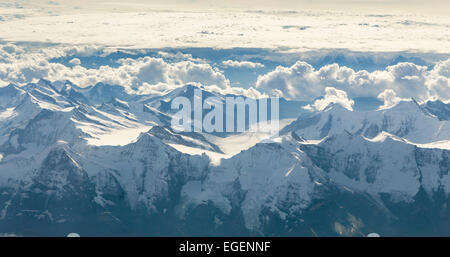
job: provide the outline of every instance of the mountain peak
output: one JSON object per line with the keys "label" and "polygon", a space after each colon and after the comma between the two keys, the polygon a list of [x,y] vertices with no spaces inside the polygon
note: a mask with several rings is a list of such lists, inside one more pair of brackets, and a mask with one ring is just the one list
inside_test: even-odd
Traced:
{"label": "mountain peak", "polygon": [[11,83],[6,86],[2,87],[0,87],[0,96],[7,97],[11,98],[16,96],[24,92],[24,91],[15,85]]}
{"label": "mountain peak", "polygon": [[392,115],[407,115],[409,116],[414,115],[421,116],[436,117],[431,113],[427,110],[428,109],[422,107],[415,99],[411,98],[412,99],[403,100],[399,102],[390,108],[378,110],[384,113],[388,113]]}

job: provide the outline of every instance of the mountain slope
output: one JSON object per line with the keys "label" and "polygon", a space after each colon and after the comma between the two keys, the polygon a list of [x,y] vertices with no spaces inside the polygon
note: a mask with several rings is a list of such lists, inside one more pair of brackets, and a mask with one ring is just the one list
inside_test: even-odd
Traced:
{"label": "mountain slope", "polygon": [[450,123],[445,120],[440,120],[435,116],[429,113],[413,100],[408,101],[403,101],[392,107],[387,109],[381,109],[374,111],[360,112],[347,110],[339,105],[331,105],[323,111],[301,116],[294,122],[283,129],[280,133],[285,134],[293,132],[304,138],[318,140],[330,135],[338,134],[346,131],[353,134],[359,134],[369,138],[373,138],[383,131],[403,138],[415,143],[421,144],[450,139]]}
{"label": "mountain slope", "polygon": [[[36,83],[20,86],[10,85],[0,90],[0,233],[58,236],[75,231],[83,235],[149,236],[186,235],[242,236],[251,235],[278,236],[363,236],[372,232],[393,236],[449,235],[450,227],[450,176],[450,127],[445,115],[448,106],[439,102],[417,103],[412,99],[384,109],[353,112],[334,104],[321,112],[303,113],[294,111],[298,104],[286,101],[281,105],[290,106],[286,113],[297,113],[300,117],[282,129],[278,138],[249,132],[227,134],[176,132],[170,128],[171,115],[170,102],[177,96],[193,97],[196,87],[187,85],[162,96],[129,94],[121,88],[104,84],[81,88],[69,82],[58,84],[43,80]],[[202,90],[204,96],[216,96],[223,101],[226,96]]]}

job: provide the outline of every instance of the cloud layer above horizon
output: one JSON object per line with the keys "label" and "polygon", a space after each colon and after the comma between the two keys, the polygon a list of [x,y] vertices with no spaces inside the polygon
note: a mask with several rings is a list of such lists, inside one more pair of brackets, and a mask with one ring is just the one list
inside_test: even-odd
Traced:
{"label": "cloud layer above horizon", "polygon": [[0,5],[0,39],[11,42],[36,42],[74,44],[94,44],[138,49],[174,47],[174,48],[195,47],[231,48],[240,47],[263,48],[293,50],[330,49],[347,49],[355,51],[411,51],[449,53],[450,45],[450,20],[447,14],[410,13],[394,11],[386,8],[380,11],[374,10],[333,10],[329,8],[314,10],[302,8],[293,10],[287,9],[221,9],[207,9],[191,10],[170,5],[158,8],[143,3],[125,4],[104,1],[91,6],[73,3],[68,9],[61,5],[50,5],[45,2],[40,5],[17,2],[9,5]]}

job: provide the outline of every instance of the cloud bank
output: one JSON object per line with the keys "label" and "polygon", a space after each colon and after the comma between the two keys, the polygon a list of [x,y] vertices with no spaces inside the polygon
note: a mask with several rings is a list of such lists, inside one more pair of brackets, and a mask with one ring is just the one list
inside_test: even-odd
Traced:
{"label": "cloud bank", "polygon": [[247,61],[241,61],[227,60],[222,62],[222,63],[225,67],[240,68],[244,68],[251,69],[260,68],[264,67],[264,65],[260,63]]}
{"label": "cloud bank", "polygon": [[[200,84],[209,90],[226,94],[245,95],[258,98],[270,95],[275,95],[295,100],[310,101],[325,96],[310,106],[320,110],[330,103],[339,103],[349,110],[353,104],[350,99],[361,97],[369,97],[382,99],[387,107],[400,99],[414,98],[418,101],[433,100],[450,101],[450,59],[438,62],[431,68],[407,62],[389,66],[382,70],[369,71],[365,70],[356,70],[336,64],[325,65],[316,69],[307,62],[298,61],[291,66],[278,66],[271,71],[258,76],[254,85],[242,85],[248,88],[231,86],[230,81],[215,63],[207,60],[193,58],[191,54],[158,52],[156,57],[147,56],[131,58],[121,58],[113,63],[92,68],[83,66],[80,56],[106,56],[113,50],[94,46],[66,46],[44,47],[31,50],[25,46],[8,44],[0,46],[0,85],[6,85],[10,83],[22,84],[36,81],[41,78],[53,81],[63,81],[68,80],[82,87],[103,83],[123,86],[130,92],[141,94],[162,94],[188,83]],[[256,62],[225,60],[226,64],[245,71],[259,66]],[[51,58],[66,57],[68,63],[54,62]],[[223,63],[217,65],[222,67]]]}
{"label": "cloud bank", "polygon": [[[449,23],[448,15],[403,13],[390,10],[378,11],[359,11],[301,10],[250,10],[245,9],[231,10],[190,10],[186,8],[176,10],[169,7],[165,9],[144,9],[145,5],[134,6],[134,10],[130,10],[131,4],[115,6],[115,11],[111,2],[96,9],[92,8],[93,0],[84,9],[70,8],[60,11],[47,12],[49,5],[41,8],[23,6],[4,9],[0,8],[0,16],[4,17],[0,24],[0,39],[11,42],[33,42],[75,44],[97,44],[105,46],[124,47],[137,49],[152,48],[183,48],[192,47],[233,48],[239,47],[254,48],[310,50],[315,49],[347,49],[355,51],[404,51],[449,53],[450,46]],[[19,17],[7,15],[15,12]]]}
{"label": "cloud bank", "polygon": [[437,63],[433,69],[429,70],[424,66],[417,65],[412,63],[400,63],[390,66],[383,70],[379,70],[371,72],[364,70],[356,71],[350,68],[336,64],[327,65],[315,70],[310,64],[300,61],[289,67],[278,66],[276,69],[266,74],[259,76],[256,83],[256,88],[274,95],[280,95],[289,99],[310,100],[321,96],[327,87],[332,87],[346,92],[350,98],[361,97],[377,97],[387,89],[393,90],[399,98],[414,98],[420,101],[429,99],[450,100],[450,59]]}
{"label": "cloud bank", "polygon": [[158,54],[171,60],[171,63],[162,58],[151,57],[127,58],[119,59],[115,66],[104,65],[97,68],[84,68],[79,58],[72,58],[67,65],[57,62],[50,62],[51,58],[76,55],[82,56],[96,53],[102,55],[108,53],[94,47],[65,47],[43,48],[36,52],[13,44],[8,44],[0,47],[0,85],[6,85],[10,83],[23,84],[34,82],[42,78],[52,81],[64,81],[68,80],[83,88],[101,82],[107,84],[124,86],[129,92],[141,94],[162,94],[181,86],[190,83],[201,84],[213,91],[229,94],[245,95],[255,97],[260,97],[264,95],[253,88],[248,89],[231,87],[230,83],[221,70],[206,63],[194,59],[189,55],[178,54],[170,55],[162,52]]}

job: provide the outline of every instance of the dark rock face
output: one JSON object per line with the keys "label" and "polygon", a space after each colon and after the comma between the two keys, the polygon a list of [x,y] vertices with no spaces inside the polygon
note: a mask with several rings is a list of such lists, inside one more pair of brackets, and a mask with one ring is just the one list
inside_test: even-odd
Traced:
{"label": "dark rock face", "polygon": [[440,119],[441,120],[450,120],[450,103],[448,103],[446,104],[439,100],[435,100],[437,101],[429,101],[422,105],[422,107],[430,113],[434,115]]}
{"label": "dark rock face", "polygon": [[267,210],[263,213],[267,216],[264,225],[264,235],[279,236],[364,236],[370,233],[374,232],[384,236],[440,236],[449,235],[448,231],[450,218],[448,209],[449,199],[437,193],[430,196],[422,191],[417,195],[412,203],[395,203],[389,200],[390,195],[382,195],[382,202],[364,193],[353,193],[330,185],[324,193],[324,197],[315,201],[300,214],[289,217],[282,220],[278,215]]}
{"label": "dark rock face", "polygon": [[25,181],[14,191],[5,189],[9,192],[10,197],[6,202],[4,216],[1,224],[5,226],[5,230],[21,234],[25,233],[31,235],[44,235],[58,232],[60,228],[67,227],[75,227],[92,222],[92,217],[95,212],[96,207],[91,200],[94,193],[94,186],[89,179],[86,173],[69,155],[64,149],[59,148],[51,151],[47,157],[43,162],[41,167],[33,172],[29,181]]}

